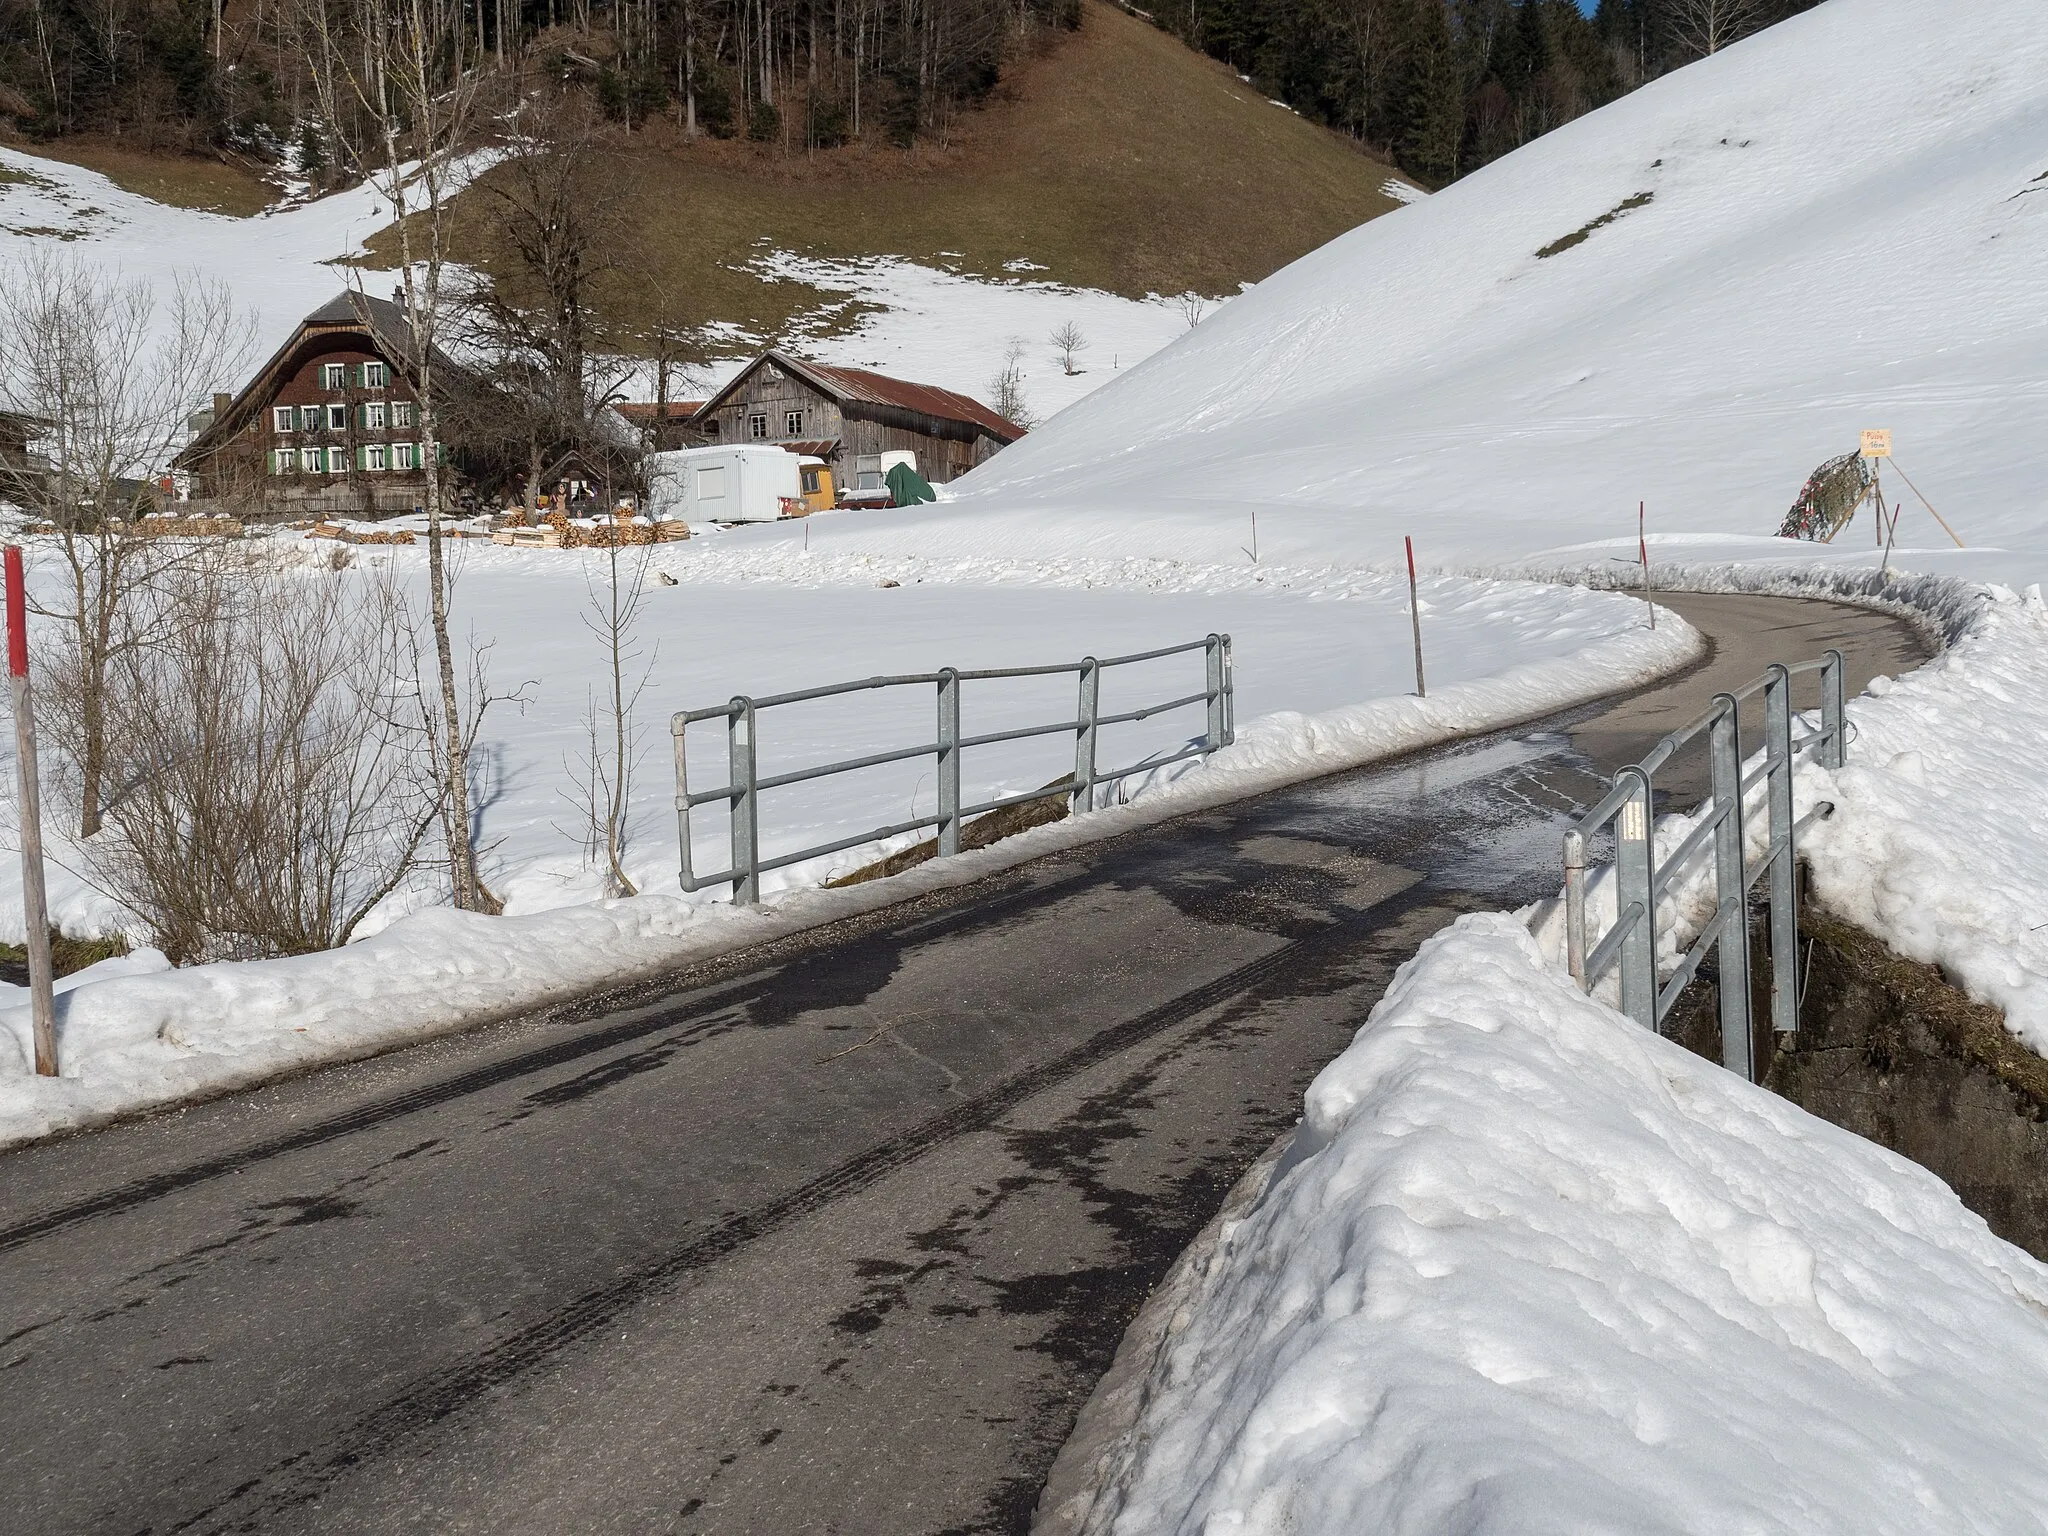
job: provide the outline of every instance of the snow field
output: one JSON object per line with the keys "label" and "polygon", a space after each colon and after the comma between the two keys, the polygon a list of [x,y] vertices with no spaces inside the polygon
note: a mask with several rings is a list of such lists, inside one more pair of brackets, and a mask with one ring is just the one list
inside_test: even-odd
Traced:
{"label": "snow field", "polygon": [[[1172,815],[1557,708],[1661,674],[1695,655],[1699,637],[1669,613],[1652,633],[1633,598],[1522,582],[1433,578],[1424,588],[1426,633],[1433,648],[1431,696],[1413,699],[1405,585],[1343,569],[1211,569],[1162,560],[1145,569],[1088,562],[887,562],[819,556],[787,579],[770,579],[803,553],[762,556],[709,539],[657,550],[677,586],[652,585],[641,643],[658,667],[644,707],[648,749],[635,799],[633,871],[650,895],[605,903],[576,843],[564,759],[581,749],[585,703],[608,661],[577,615],[604,552],[462,548],[457,626],[491,643],[494,687],[531,680],[523,710],[501,705],[486,723],[481,821],[490,877],[511,914],[494,920],[449,911],[425,885],[392,898],[351,947],[322,955],[146,974],[161,958],[132,956],[120,977],[74,987],[60,1002],[60,1080],[31,1076],[25,997],[0,1010],[0,1145],[519,1012]],[[909,838],[850,851],[767,879],[770,913],[734,911],[719,890],[679,896],[665,717],[674,708],[885,672],[1068,659],[1125,652],[1217,630],[1235,634],[1239,731],[1235,747],[1126,782],[1130,802],[877,885],[823,893],[816,884]],[[764,720],[762,771],[932,739],[929,694],[877,712],[861,696]],[[767,803],[762,849],[769,855],[930,808],[932,784],[908,766],[891,781],[832,781],[815,797]],[[983,704],[967,694],[966,730],[1072,718],[1071,679]],[[1071,742],[968,772],[967,794],[1034,788],[1071,770]],[[1196,708],[1106,740],[1102,766],[1176,748],[1203,728]],[[75,874],[52,868],[52,908],[62,923],[103,926],[120,915]],[[1153,664],[1138,696],[1105,689],[1104,708],[1198,690],[1200,654]],[[422,550],[358,549],[366,570],[385,560],[416,581]],[[715,821],[699,835],[699,868],[723,867],[723,827]],[[0,922],[20,933],[19,894],[0,883]]]}

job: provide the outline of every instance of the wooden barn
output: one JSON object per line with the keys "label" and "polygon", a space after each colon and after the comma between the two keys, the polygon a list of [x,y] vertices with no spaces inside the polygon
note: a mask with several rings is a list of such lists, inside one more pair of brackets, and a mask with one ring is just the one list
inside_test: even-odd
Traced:
{"label": "wooden barn", "polygon": [[[427,482],[409,330],[401,306],[348,290],[303,319],[292,335],[236,395],[217,395],[211,419],[179,454],[173,467],[187,477],[192,500],[286,515],[372,515],[407,511],[424,501]],[[437,355],[436,370],[455,366]]]}
{"label": "wooden barn", "polygon": [[691,422],[707,444],[780,446],[827,462],[841,486],[859,487],[860,460],[894,450],[914,451],[919,472],[930,482],[947,482],[968,472],[1023,435],[1023,429],[969,396],[866,371],[807,362],[773,349],[757,359],[699,409]]}

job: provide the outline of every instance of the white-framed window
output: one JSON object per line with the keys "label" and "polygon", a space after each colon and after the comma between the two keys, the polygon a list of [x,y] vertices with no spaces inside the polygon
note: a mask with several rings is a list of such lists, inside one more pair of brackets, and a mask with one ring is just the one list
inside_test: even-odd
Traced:
{"label": "white-framed window", "polygon": [[289,433],[294,432],[297,414],[295,408],[288,406],[277,406],[273,408],[273,429],[278,433]]}
{"label": "white-framed window", "polygon": [[785,411],[785,421],[784,434],[791,437],[800,436],[803,431],[803,413],[801,409]]}
{"label": "white-framed window", "polygon": [[345,404],[331,404],[326,407],[327,420],[326,425],[329,431],[346,431],[348,423],[348,411]]}
{"label": "white-framed window", "polygon": [[274,449],[271,454],[271,473],[276,474],[289,474],[294,472],[296,467],[296,454],[294,449]]}
{"label": "white-framed window", "polygon": [[306,405],[298,408],[299,425],[298,430],[305,432],[314,432],[320,429],[324,409],[318,405]]}
{"label": "white-framed window", "polygon": [[373,361],[362,364],[363,386],[367,388],[384,388],[389,386],[389,366],[380,361]]}
{"label": "white-framed window", "polygon": [[390,405],[390,424],[393,429],[408,429],[416,425],[414,403],[410,401],[392,401]]}
{"label": "white-framed window", "polygon": [[765,440],[768,435],[768,418],[766,413],[757,413],[749,415],[749,434],[752,439],[759,440]]}
{"label": "white-framed window", "polygon": [[402,442],[391,445],[391,468],[401,471],[411,471],[418,468],[418,456],[415,443]]}
{"label": "white-framed window", "polygon": [[363,458],[362,467],[369,471],[384,471],[387,466],[387,450],[384,444],[366,444],[362,450]]}
{"label": "white-framed window", "polygon": [[386,419],[386,404],[382,401],[372,401],[363,403],[360,409],[361,413],[360,425],[367,430],[380,431],[385,429]]}
{"label": "white-framed window", "polygon": [[330,363],[321,365],[321,386],[323,390],[338,391],[346,388],[347,365],[340,363]]}

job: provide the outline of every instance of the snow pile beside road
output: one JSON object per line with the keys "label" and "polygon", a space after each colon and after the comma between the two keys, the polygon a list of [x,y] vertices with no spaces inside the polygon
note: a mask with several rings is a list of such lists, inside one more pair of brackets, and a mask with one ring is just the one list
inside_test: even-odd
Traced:
{"label": "snow pile beside road", "polygon": [[2048,1482],[2036,1428],[2048,1411],[2048,1269],[2000,1241],[1929,1173],[1645,1032],[1576,990],[1510,915],[1473,915],[1433,938],[1404,969],[1353,1045],[1314,1082],[1298,1142],[1256,1211],[1233,1228],[1180,1310],[1133,1433],[1105,1455],[1105,1483],[1081,1529],[1093,1533],[1465,1532],[1901,1532],[2040,1529]]}
{"label": "snow pile beside road", "polygon": [[[247,1084],[324,1062],[345,1060],[542,1007],[932,890],[958,885],[1050,852],[1439,740],[1537,716],[1665,673],[1698,653],[1698,633],[1667,612],[1658,630],[1626,629],[1569,653],[1445,687],[1425,699],[1391,697],[1311,715],[1275,714],[1246,724],[1235,747],[1131,783],[1131,803],[1033,830],[980,851],[925,865],[893,880],[835,890],[806,888],[829,871],[825,860],[791,870],[765,910],[661,895],[592,903],[524,916],[490,918],[438,908],[419,911],[345,950],[283,960],[217,964],[80,985],[58,1000],[61,1078],[34,1077],[24,989],[0,988],[12,1006],[0,1008],[0,1146]],[[832,863],[853,868],[862,855],[850,852]]]}
{"label": "snow pile beside road", "polygon": [[1901,679],[1879,679],[1848,709],[1854,732],[1847,766],[1832,775],[1816,767],[1800,774],[1801,798],[1834,800],[1837,812],[1805,837],[1818,900],[1911,959],[1939,965],[1974,997],[2004,1009],[2008,1026],[2034,1051],[2048,1056],[2048,792],[2044,792],[2043,765],[2048,758],[2048,608],[2035,585],[2022,596],[1994,587],[1968,635],[1926,666]]}

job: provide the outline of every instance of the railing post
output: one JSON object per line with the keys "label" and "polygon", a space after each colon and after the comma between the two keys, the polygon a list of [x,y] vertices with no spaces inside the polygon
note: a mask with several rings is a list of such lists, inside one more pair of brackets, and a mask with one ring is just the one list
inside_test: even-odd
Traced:
{"label": "railing post", "polygon": [[1227,633],[1220,635],[1224,699],[1223,722],[1223,746],[1234,744],[1234,679],[1232,637]]}
{"label": "railing post", "polygon": [[1772,850],[1769,874],[1770,919],[1769,926],[1772,955],[1772,1029],[1780,1035],[1796,1034],[1798,1026],[1798,968],[1796,896],[1796,860],[1792,784],[1790,674],[1784,665],[1775,663],[1766,669],[1765,717],[1769,846]]}
{"label": "railing post", "polygon": [[1619,949],[1621,1007],[1633,1020],[1655,1033],[1657,1026],[1656,914],[1654,896],[1654,856],[1652,804],[1652,780],[1638,765],[1620,768],[1615,781],[1633,786],[1616,819],[1617,919],[1624,922],[1632,904],[1641,913],[1624,936]]}
{"label": "railing post", "polygon": [[728,719],[729,740],[730,786],[734,792],[730,820],[734,904],[747,904],[759,900],[758,867],[758,808],[756,788],[755,710],[751,700],[743,696],[734,697]]}
{"label": "railing post", "polygon": [[1738,705],[1732,694],[1715,695],[1717,715],[1712,725],[1710,742],[1713,812],[1718,821],[1714,837],[1717,909],[1721,926],[1719,937],[1719,1012],[1723,1067],[1755,1081],[1753,1031],[1750,1009],[1750,981]]}
{"label": "railing post", "polygon": [[1565,880],[1565,909],[1566,951],[1569,973],[1582,992],[1587,989],[1586,963],[1585,888],[1586,859],[1584,833],[1575,827],[1564,832],[1563,857]]}
{"label": "railing post", "polygon": [[1096,768],[1096,745],[1099,690],[1099,664],[1093,656],[1083,659],[1080,665],[1077,709],[1076,746],[1072,811],[1077,814],[1092,810]]}
{"label": "railing post", "polygon": [[684,713],[676,713],[671,720],[676,783],[675,806],[678,819],[680,851],[680,886],[684,892],[694,892],[698,887],[693,871],[692,834],[687,769],[686,734],[687,720]]}
{"label": "railing post", "polygon": [[1837,649],[1829,649],[1824,655],[1822,670],[1822,726],[1827,735],[1821,757],[1822,766],[1832,770],[1844,767],[1846,763],[1845,671],[1843,654]]}
{"label": "railing post", "polygon": [[1206,750],[1212,752],[1224,745],[1225,720],[1224,709],[1224,658],[1223,639],[1219,634],[1211,633],[1205,639],[1206,695]]}
{"label": "railing post", "polygon": [[942,858],[960,852],[960,736],[959,677],[956,669],[948,667],[940,670],[937,686],[937,737],[938,853]]}

